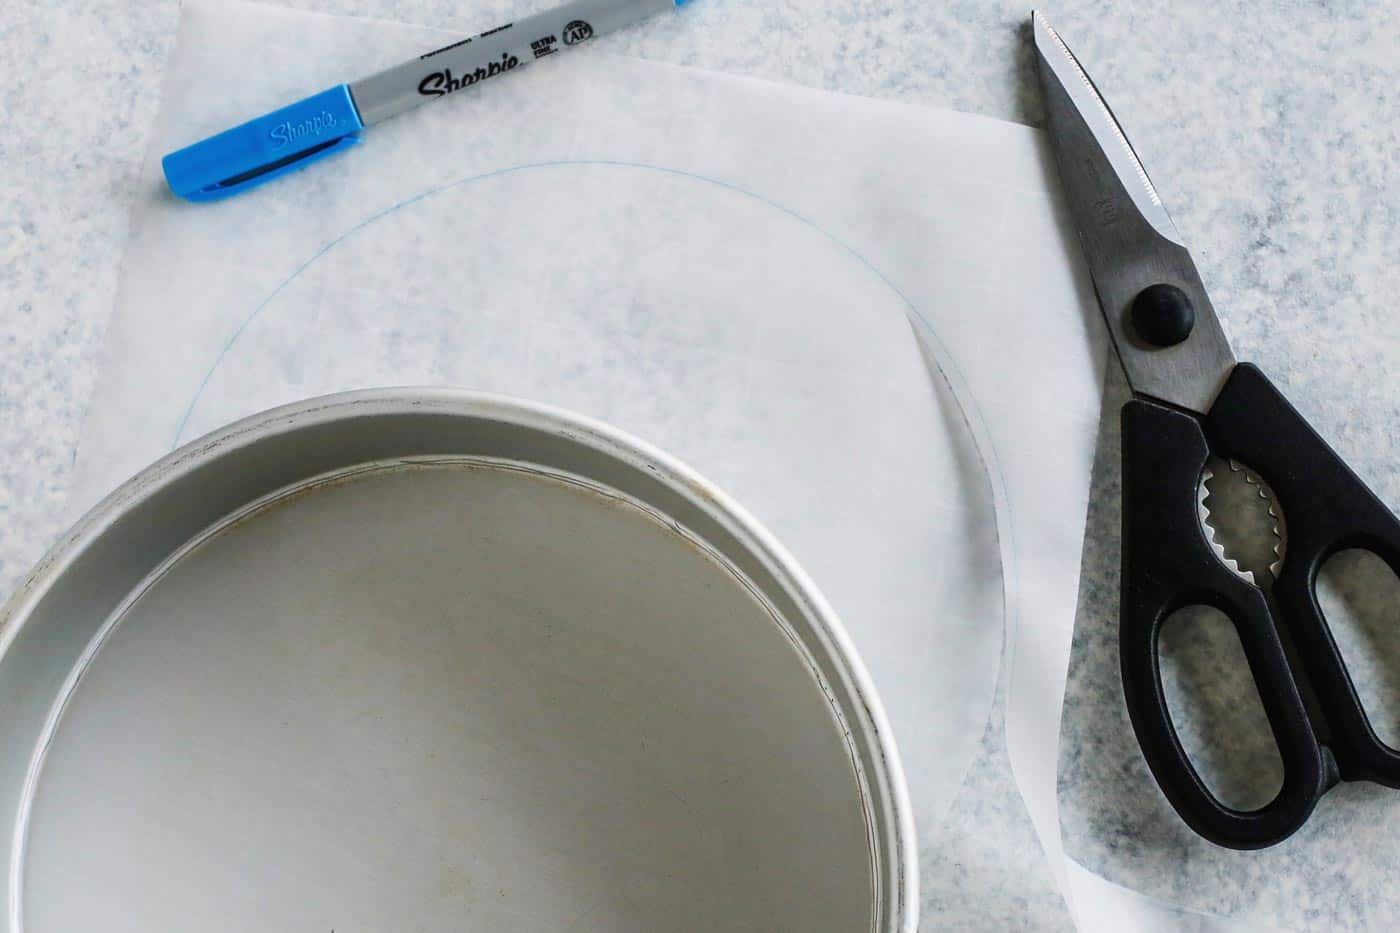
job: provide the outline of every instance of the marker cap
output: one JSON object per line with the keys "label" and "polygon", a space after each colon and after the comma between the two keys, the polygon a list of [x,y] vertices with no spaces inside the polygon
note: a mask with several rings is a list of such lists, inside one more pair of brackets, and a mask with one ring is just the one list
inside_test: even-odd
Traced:
{"label": "marker cap", "polygon": [[166,155],[161,162],[170,190],[189,201],[207,201],[223,198],[309,164],[360,141],[357,133],[363,126],[348,86],[342,84]]}

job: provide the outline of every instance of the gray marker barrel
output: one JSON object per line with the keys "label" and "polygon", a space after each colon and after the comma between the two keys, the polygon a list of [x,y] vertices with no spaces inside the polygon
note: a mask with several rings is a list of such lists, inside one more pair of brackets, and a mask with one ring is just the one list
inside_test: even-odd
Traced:
{"label": "gray marker barrel", "polygon": [[459,41],[349,85],[351,95],[363,125],[368,126],[435,99],[495,77],[651,15],[683,4],[687,0],[575,0],[569,3]]}

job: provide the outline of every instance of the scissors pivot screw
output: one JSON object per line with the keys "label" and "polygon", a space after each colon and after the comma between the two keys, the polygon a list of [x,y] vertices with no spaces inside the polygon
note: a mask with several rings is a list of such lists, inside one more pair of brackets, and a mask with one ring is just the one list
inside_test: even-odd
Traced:
{"label": "scissors pivot screw", "polygon": [[1170,284],[1160,283],[1148,287],[1138,294],[1132,306],[1132,319],[1136,332],[1151,346],[1163,348],[1180,344],[1188,338],[1195,324],[1195,312],[1190,298],[1179,288]]}

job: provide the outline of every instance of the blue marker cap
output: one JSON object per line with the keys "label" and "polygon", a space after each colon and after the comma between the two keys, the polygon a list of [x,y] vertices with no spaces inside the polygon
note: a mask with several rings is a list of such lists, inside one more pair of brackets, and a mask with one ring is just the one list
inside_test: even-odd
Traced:
{"label": "blue marker cap", "polygon": [[342,84],[166,155],[161,164],[172,192],[190,201],[209,201],[229,196],[303,166],[359,142],[358,132],[364,128],[348,86]]}

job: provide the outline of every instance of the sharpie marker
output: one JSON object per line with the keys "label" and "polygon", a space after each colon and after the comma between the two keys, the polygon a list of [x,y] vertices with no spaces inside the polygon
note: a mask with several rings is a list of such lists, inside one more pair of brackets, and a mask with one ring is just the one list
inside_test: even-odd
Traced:
{"label": "sharpie marker", "polygon": [[685,4],[689,0],[576,0],[561,6],[459,41],[349,85],[342,84],[164,156],[162,163],[167,183],[175,194],[192,201],[208,201],[230,196],[356,144],[360,130],[432,100],[481,83],[661,11]]}

